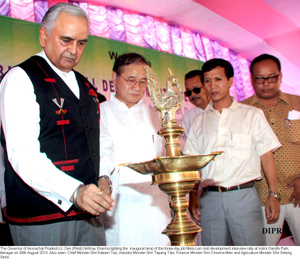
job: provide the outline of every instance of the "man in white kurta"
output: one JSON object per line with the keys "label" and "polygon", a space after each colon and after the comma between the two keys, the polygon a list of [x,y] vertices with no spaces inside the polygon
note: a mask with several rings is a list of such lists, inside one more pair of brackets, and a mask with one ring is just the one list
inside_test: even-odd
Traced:
{"label": "man in white kurta", "polygon": [[101,154],[100,175],[110,175],[114,188],[116,206],[113,211],[105,215],[106,238],[108,246],[165,246],[170,244],[168,237],[161,233],[171,220],[171,212],[168,203],[168,197],[155,185],[151,185],[152,181],[151,175],[142,175],[127,167],[120,167],[118,164],[144,162],[164,155],[165,151],[162,137],[157,134],[162,122],[157,111],[144,104],[141,98],[144,94],[147,86],[145,63],[138,54],[125,54],[117,59],[115,65],[122,65],[124,59],[134,61],[127,66],[117,66],[113,73],[113,80],[116,90],[116,95],[112,95],[109,101],[100,104],[101,115],[100,132],[100,150]]}

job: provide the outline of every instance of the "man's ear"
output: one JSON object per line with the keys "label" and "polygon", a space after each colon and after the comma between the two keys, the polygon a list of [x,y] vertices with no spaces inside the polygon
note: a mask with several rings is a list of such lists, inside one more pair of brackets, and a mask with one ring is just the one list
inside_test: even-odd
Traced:
{"label": "man's ear", "polygon": [[41,27],[39,31],[39,40],[41,47],[44,47],[46,44],[46,42],[49,36],[48,37],[48,33],[47,30],[43,27]]}
{"label": "man's ear", "polygon": [[252,74],[250,77],[252,86],[254,87],[254,78]]}
{"label": "man's ear", "polygon": [[281,71],[279,74],[279,79],[280,85],[282,83],[282,79],[283,75]]}
{"label": "man's ear", "polygon": [[117,74],[114,70],[112,73],[112,79],[114,86],[116,84]]}
{"label": "man's ear", "polygon": [[233,85],[234,77],[230,77],[232,78],[229,78],[229,87],[231,87]]}

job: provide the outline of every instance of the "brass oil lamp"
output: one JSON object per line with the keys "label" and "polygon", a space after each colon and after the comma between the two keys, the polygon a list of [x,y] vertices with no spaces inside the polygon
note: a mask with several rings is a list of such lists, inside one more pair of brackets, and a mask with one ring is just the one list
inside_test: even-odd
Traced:
{"label": "brass oil lamp", "polygon": [[142,174],[147,174],[152,173],[152,184],[156,184],[164,192],[171,198],[170,207],[173,213],[173,216],[171,221],[162,233],[169,237],[172,246],[195,246],[195,235],[203,229],[194,223],[187,215],[188,203],[185,197],[190,191],[194,187],[195,183],[201,180],[198,172],[222,152],[214,152],[207,155],[195,155],[185,156],[181,154],[180,145],[178,138],[184,131],[175,119],[175,112],[182,106],[183,98],[183,94],[176,78],[169,68],[170,77],[167,80],[167,87],[165,90],[161,88],[157,76],[149,66],[145,66],[147,74],[148,84],[148,89],[152,100],[156,107],[161,113],[162,123],[162,127],[157,133],[165,138],[166,156],[156,158],[152,160],[139,163],[134,163],[122,164]]}

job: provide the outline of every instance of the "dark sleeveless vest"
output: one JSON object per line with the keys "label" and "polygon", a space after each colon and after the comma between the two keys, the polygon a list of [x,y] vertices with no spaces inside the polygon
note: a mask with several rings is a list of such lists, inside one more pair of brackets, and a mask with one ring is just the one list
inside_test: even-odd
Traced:
{"label": "dark sleeveless vest", "polygon": [[[70,176],[79,180],[86,184],[92,183],[97,184],[99,172],[99,130],[100,110],[96,91],[92,85],[82,75],[75,71],[76,78],[80,89],[80,99],[77,98],[61,78],[57,75],[43,58],[38,56],[34,56],[19,65],[28,75],[33,85],[37,103],[39,104],[40,110],[40,133],[39,137],[40,145],[40,151],[46,155],[56,167]],[[30,224],[45,223],[75,219],[80,219],[86,216],[86,212],[76,210],[73,205],[68,212],[62,211],[58,206],[38,194],[22,181],[20,177],[16,174],[8,161],[6,153],[5,154],[6,169],[5,174],[5,184],[7,200],[7,206],[8,222],[19,224]],[[5,148],[5,139],[2,132],[2,143]],[[26,109],[16,109],[19,111],[26,111]],[[62,201],[57,201],[58,205]],[[63,180],[60,184],[64,185]]]}

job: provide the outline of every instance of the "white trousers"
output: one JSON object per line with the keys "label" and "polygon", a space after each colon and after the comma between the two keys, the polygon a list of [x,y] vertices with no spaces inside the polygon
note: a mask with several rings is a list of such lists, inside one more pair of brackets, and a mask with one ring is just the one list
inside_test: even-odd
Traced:
{"label": "white trousers", "polygon": [[265,206],[262,206],[262,209],[264,217],[264,224],[266,241],[266,245],[269,246],[275,246],[277,245],[282,234],[276,230],[283,230],[284,221],[285,219],[287,223],[291,232],[296,245],[300,246],[300,208],[296,206],[295,208],[293,204],[286,204],[280,206],[280,214],[279,218],[277,222],[273,224],[267,224],[265,216]]}

